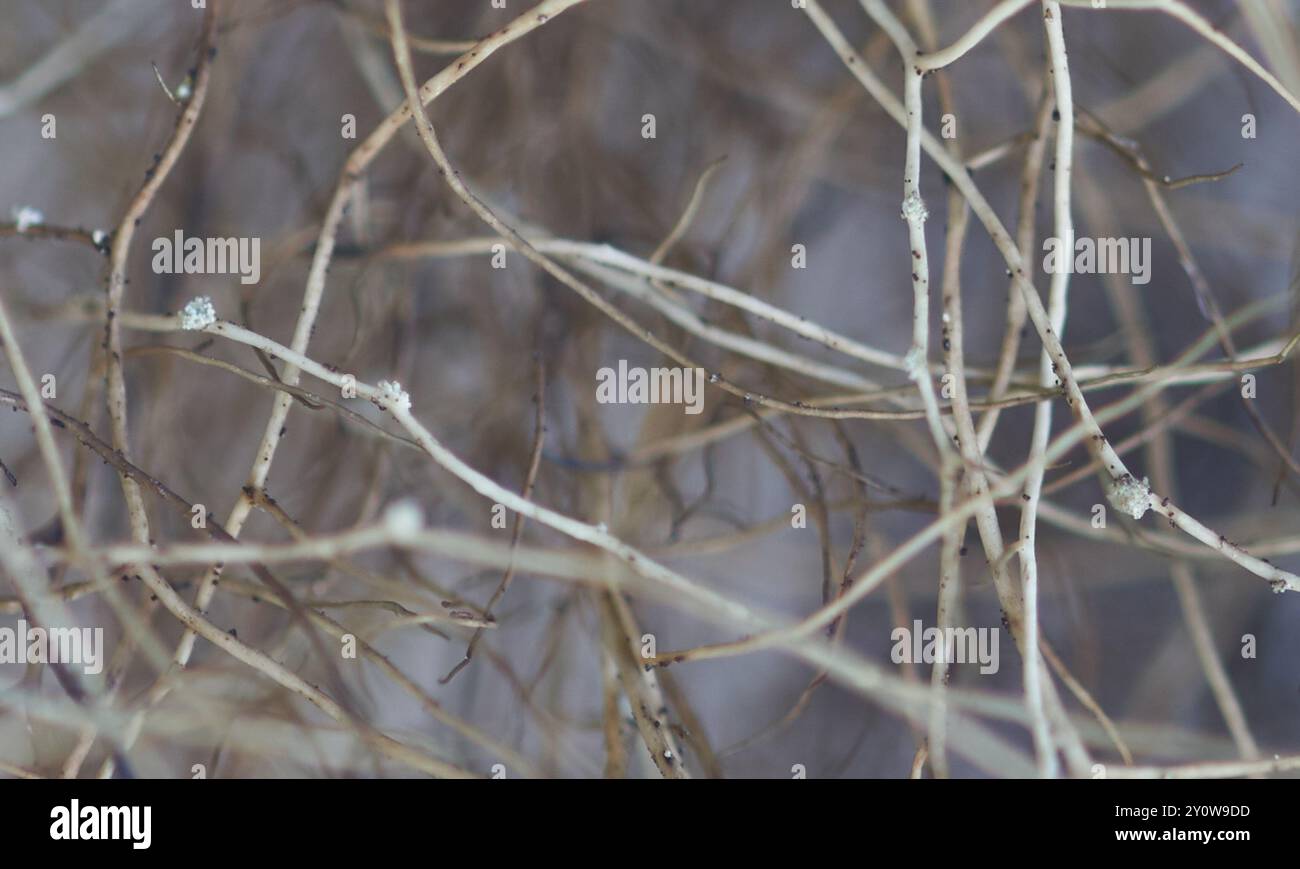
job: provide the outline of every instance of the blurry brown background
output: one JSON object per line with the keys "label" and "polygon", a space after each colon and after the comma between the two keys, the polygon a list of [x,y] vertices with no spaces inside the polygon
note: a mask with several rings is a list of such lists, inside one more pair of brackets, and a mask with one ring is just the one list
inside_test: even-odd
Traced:
{"label": "blurry brown background", "polygon": [[[908,350],[911,304],[900,202],[904,136],[788,0],[591,0],[501,50],[429,108],[451,160],[485,197],[538,231],[649,255],[678,220],[702,171],[722,157],[694,220],[666,263],[728,284],[893,354]],[[648,470],[613,472],[607,462],[646,441],[747,413],[735,398],[709,388],[702,417],[593,402],[597,367],[667,363],[570,291],[514,256],[502,271],[481,256],[396,261],[376,254],[389,244],[491,235],[454,197],[410,128],[378,157],[342,230],[310,356],[372,382],[395,377],[411,392],[415,414],[457,454],[514,491],[522,486],[532,443],[536,353],[546,362],[546,450],[533,497],[552,508],[597,523],[704,584],[795,618],[821,605],[823,564],[817,528],[791,529],[792,477],[833,504],[827,534],[840,569],[853,541],[856,490],[838,469],[805,462],[790,443],[843,467],[850,442],[866,472],[895,488],[906,507],[870,506],[860,569],[931,520],[938,491],[924,422],[877,422],[774,419],[785,440],[752,429]],[[402,98],[379,3],[362,0],[225,3],[210,94],[193,138],[137,233],[125,308],[146,313],[176,312],[192,296],[210,294],[219,314],[288,344],[321,218],[349,152]],[[1176,178],[1246,165],[1227,179],[1165,194],[1224,312],[1290,290],[1297,247],[1296,115],[1277,95],[1184,27],[1157,13],[1065,11],[1075,101],[1141,147],[1156,172]],[[201,14],[180,0],[0,1],[0,221],[16,206],[38,207],[49,224],[107,230],[115,224],[176,118],[150,64],[175,88],[192,62]],[[1148,764],[1236,757],[1185,628],[1164,555],[1120,543],[1100,543],[1039,523],[1042,629]],[[515,579],[472,663],[446,686],[436,681],[462,658],[468,631],[377,630],[393,617],[374,607],[335,610],[448,709],[522,752],[546,775],[597,776],[605,769],[599,614],[586,590],[524,574]],[[906,723],[833,684],[821,685],[795,719],[773,730],[815,675],[792,657],[766,651],[669,669],[727,777],[786,776],[799,763],[813,776],[906,776],[919,736]],[[412,496],[433,525],[493,534],[490,505],[433,464],[328,413],[293,408],[267,490],[308,533],[371,522],[388,502]],[[134,461],[184,496],[225,517],[245,480],[272,403],[270,393],[227,373],[163,354],[127,358]],[[147,733],[129,756],[136,775],[181,776],[200,761],[217,777],[410,774],[338,743],[242,744],[240,715],[320,719],[202,640],[184,686],[166,704],[184,714],[190,691],[224,712],[221,732]],[[1195,561],[1214,641],[1263,752],[1300,750],[1300,603],[1221,559]],[[58,407],[77,414],[103,324],[69,316],[63,302],[103,293],[107,259],[84,244],[0,238],[0,287],[33,371],[57,375]],[[1242,544],[1296,533],[1296,481],[1272,498],[1278,465],[1230,388],[1195,409],[1220,439],[1175,430],[1176,465],[1184,508]],[[1075,219],[1080,235],[1152,237],[1152,283],[1127,288],[1145,311],[1156,356],[1167,362],[1210,327],[1131,167],[1093,139],[1077,138]],[[1046,51],[1040,18],[1020,13],[949,70],[962,153],[975,154],[1032,128]],[[487,602],[500,574],[442,559],[375,551],[354,562],[406,589],[404,598],[314,563],[280,570],[294,589],[332,599],[392,598],[418,611],[442,606],[412,575],[478,607]],[[934,617],[938,553],[933,547],[851,613],[844,642],[889,667],[891,626]],[[443,726],[368,664],[349,676],[371,723],[484,774],[498,758]],[[991,367],[1002,338],[1007,280],[988,235],[972,226],[963,260],[967,365]],[[246,288],[234,276],[154,275],[148,243],[182,228],[188,236],[260,236],[262,281]],[[626,294],[603,292],[641,323],[747,389],[788,398],[830,393],[826,385],[746,360],[687,336]],[[208,617],[314,680],[320,664],[283,611],[220,592]],[[1074,275],[1066,347],[1076,364],[1128,362],[1102,275]],[[522,13],[523,1],[442,0],[403,4],[411,36],[472,41]],[[26,529],[44,527],[56,510],[25,414],[1,414],[0,457],[21,481],[11,491]],[[77,733],[25,718],[19,702],[0,716],[0,760],[55,773]],[[867,368],[726,307],[690,296],[689,305],[716,323],[902,387],[903,372]],[[662,651],[735,638],[678,609],[632,599],[633,611]],[[90,461],[84,522],[98,543],[130,536],[113,469]],[[896,93],[901,89],[896,54],[854,2],[827,2],[826,8]],[[963,625],[997,627],[998,609],[973,526],[967,533]],[[1259,369],[1257,409],[1286,440],[1296,412],[1294,367]],[[1299,69],[1274,66],[1236,2],[1192,3],[1296,89]],[[1008,225],[1014,225],[1021,151],[974,176]],[[953,685],[1019,696],[1020,660],[1004,631],[998,676],[958,666]],[[1025,461],[1033,412],[1025,406],[1006,411],[989,454],[1005,468]],[[173,343],[262,372],[243,345],[126,330],[126,346]],[[62,76],[35,88],[21,78],[61,42],[85,28],[94,33]],[[946,191],[940,172],[923,157],[933,272],[940,275]],[[941,43],[949,43],[993,4],[979,0],[932,0]],[[1286,304],[1235,335],[1244,348],[1293,330]],[[1052,497],[1083,520],[1103,497],[1091,476]],[[150,503],[155,539],[196,539],[178,515]],[[290,537],[270,516],[255,511],[241,537],[275,542]],[[140,662],[128,671],[117,701],[130,709],[153,679]],[[107,625],[111,651],[121,631],[99,601],[74,605],[85,624]],[[628,725],[629,775],[656,775]],[[1051,234],[1051,172],[1044,172],[1037,237]],[[415,52],[421,82],[457,55]],[[562,548],[573,543],[532,523],[524,540]],[[1030,331],[1020,349],[1023,368],[1036,371],[1039,344]],[[1106,428],[1116,443],[1142,424],[1133,414]],[[180,627],[162,612],[153,621],[170,649]],[[22,667],[3,666],[0,692],[19,685]],[[926,124],[937,132],[940,107],[927,86]],[[808,269],[789,268],[793,243],[807,245]],[[102,398],[86,420],[108,439]],[[1024,728],[993,724],[998,732],[1027,749]],[[57,117],[57,139],[40,138],[42,114]],[[1241,138],[1242,114],[1257,116],[1258,138]],[[1106,226],[1089,222],[1089,196],[1110,216]],[[1240,656],[1245,633],[1258,637],[1258,658]],[[339,135],[346,113],[356,115],[357,141]],[[657,138],[641,138],[643,114],[655,114]],[[27,691],[60,695],[49,674]],[[199,570],[173,569],[169,581],[192,582]],[[594,490],[611,506],[604,516],[591,511]],[[1013,505],[1001,517],[1009,534],[1019,520]],[[960,758],[954,774],[985,774]],[[723,537],[708,553],[687,544]],[[61,434],[65,463],[79,447]]]}

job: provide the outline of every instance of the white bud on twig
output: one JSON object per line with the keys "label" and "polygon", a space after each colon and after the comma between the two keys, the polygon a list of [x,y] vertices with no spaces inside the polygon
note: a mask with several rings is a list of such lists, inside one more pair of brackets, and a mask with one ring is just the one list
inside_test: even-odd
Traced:
{"label": "white bud on twig", "polygon": [[1115,508],[1131,516],[1136,520],[1142,518],[1149,508],[1150,504],[1149,496],[1150,492],[1149,479],[1144,477],[1140,483],[1129,474],[1125,474],[1119,478],[1113,481],[1107,492],[1107,497]]}
{"label": "white bud on twig", "polygon": [[30,227],[44,223],[44,216],[42,212],[37,209],[30,206],[22,206],[11,209],[11,215],[16,225],[16,229],[18,233],[23,233]]}
{"label": "white bud on twig", "polygon": [[927,367],[925,354],[919,346],[913,346],[908,352],[904,358],[904,367],[909,380],[914,381],[918,381],[927,374]]}
{"label": "white bud on twig", "polygon": [[928,210],[918,191],[912,191],[904,200],[902,204],[902,216],[908,220],[916,219],[924,223],[928,218]]}
{"label": "white bud on twig", "polygon": [[181,328],[187,330],[200,330],[216,322],[215,308],[209,296],[198,296],[188,302],[182,310],[180,316]]}
{"label": "white bud on twig", "polygon": [[390,533],[399,538],[409,538],[419,533],[424,524],[423,513],[417,502],[412,499],[404,499],[391,504],[384,512],[384,522]]}
{"label": "white bud on twig", "polygon": [[388,405],[397,407],[403,410],[411,410],[411,400],[409,394],[402,389],[399,382],[382,380],[377,385],[384,403]]}

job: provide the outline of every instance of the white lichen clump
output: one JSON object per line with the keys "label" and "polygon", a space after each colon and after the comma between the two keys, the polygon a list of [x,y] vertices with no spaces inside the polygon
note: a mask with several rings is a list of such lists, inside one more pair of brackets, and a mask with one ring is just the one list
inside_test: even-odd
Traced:
{"label": "white lichen clump", "polygon": [[411,410],[411,400],[409,394],[401,388],[400,382],[394,381],[384,381],[377,383],[383,402],[388,405],[397,407],[403,410]]}
{"label": "white lichen clump", "polygon": [[216,322],[216,316],[215,309],[209,296],[199,296],[189,301],[182,310],[180,316],[181,327],[186,330],[201,330]]}
{"label": "white lichen clump", "polygon": [[1131,516],[1136,520],[1141,519],[1150,507],[1150,492],[1149,479],[1144,477],[1140,482],[1127,473],[1113,481],[1107,492],[1107,496],[1113,506],[1118,510]]}
{"label": "white lichen clump", "polygon": [[30,206],[22,206],[11,209],[11,215],[16,225],[17,232],[22,233],[32,226],[38,225],[44,223],[44,216],[42,212]]}
{"label": "white lichen clump", "polygon": [[912,191],[903,201],[901,209],[903,218],[910,221],[916,219],[922,222],[928,219],[928,210],[918,191]]}

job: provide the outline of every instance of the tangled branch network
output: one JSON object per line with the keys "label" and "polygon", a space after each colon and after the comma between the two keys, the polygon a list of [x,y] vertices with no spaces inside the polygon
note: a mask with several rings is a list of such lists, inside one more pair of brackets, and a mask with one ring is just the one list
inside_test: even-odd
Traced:
{"label": "tangled branch network", "polygon": [[83,4],[14,2],[0,41],[0,190],[0,379],[0,635],[0,774],[7,777],[428,775],[442,777],[1216,777],[1288,774],[1298,769],[1299,408],[1300,255],[1294,144],[1300,124],[1300,19],[1285,0],[721,0],[717,3],[563,0],[414,4],[399,0],[116,2],[83,19]]}

